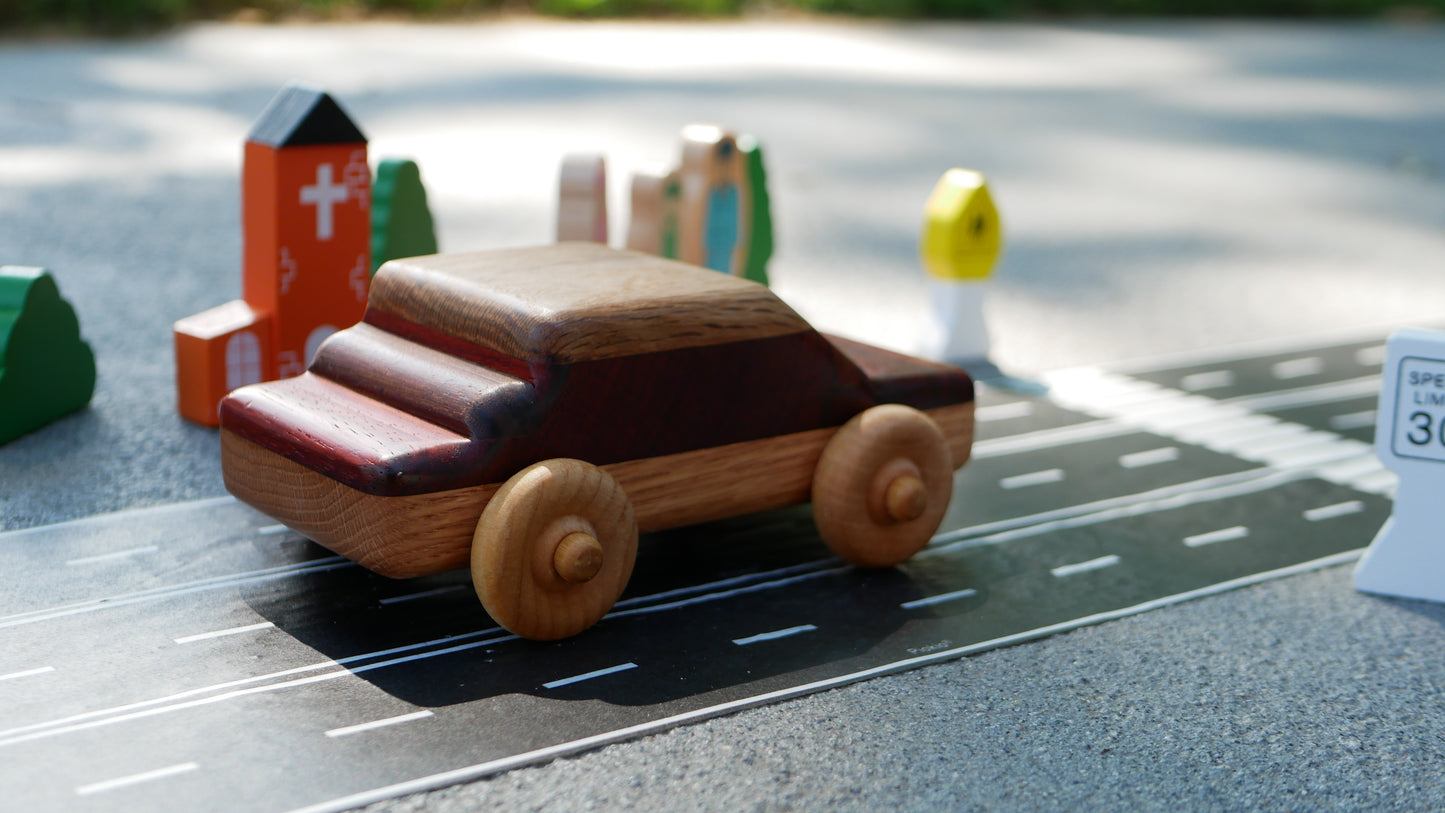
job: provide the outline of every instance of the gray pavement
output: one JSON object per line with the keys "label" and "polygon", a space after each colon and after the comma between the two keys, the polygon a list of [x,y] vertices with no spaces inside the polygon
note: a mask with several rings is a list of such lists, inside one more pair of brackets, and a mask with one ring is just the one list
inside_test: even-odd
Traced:
{"label": "gray pavement", "polygon": [[[920,205],[946,167],[965,165],[990,174],[1009,240],[989,315],[1000,363],[1021,372],[1375,325],[1439,322],[1445,305],[1445,29],[1375,25],[1131,24],[1089,26],[928,26],[770,21],[716,24],[570,24],[515,21],[470,26],[199,26],[154,39],[107,43],[0,42],[0,262],[52,268],[100,362],[100,386],[90,410],[0,448],[0,529],[22,528],[111,510],[221,494],[216,436],[174,416],[170,322],[239,295],[239,145],[251,121],[281,84],[296,79],[329,88],[372,139],[372,156],[409,155],[420,161],[447,251],[547,241],[558,160],[567,149],[605,150],[613,183],[614,236],[622,236],[626,171],[645,162],[674,161],[679,126],[709,120],[756,133],[767,147],[779,249],[772,269],[778,291],[820,327],[906,350],[918,341],[925,291],[915,252]],[[1445,805],[1445,717],[1440,713],[1441,607],[1358,596],[1338,568],[742,714],[384,806],[388,809],[615,809],[967,808],[1430,809]]]}

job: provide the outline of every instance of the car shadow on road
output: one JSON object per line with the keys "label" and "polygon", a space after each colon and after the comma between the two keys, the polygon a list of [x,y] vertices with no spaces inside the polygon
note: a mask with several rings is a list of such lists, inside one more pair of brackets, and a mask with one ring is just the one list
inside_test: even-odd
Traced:
{"label": "car shadow on road", "polygon": [[[465,570],[406,581],[388,580],[357,567],[308,574],[294,586],[248,597],[252,607],[281,630],[385,692],[417,706],[432,708],[515,694],[570,701],[590,700],[622,706],[697,705],[757,694],[896,661],[933,642],[928,631],[915,629],[901,606],[936,590],[938,580],[967,579],[966,572],[940,576],[938,564],[924,568],[856,569],[832,557],[814,531],[807,506],[643,536],[633,580],[614,612],[593,628],[562,642],[523,641],[496,626],[480,607]],[[949,609],[962,613],[985,599],[981,592]]]}

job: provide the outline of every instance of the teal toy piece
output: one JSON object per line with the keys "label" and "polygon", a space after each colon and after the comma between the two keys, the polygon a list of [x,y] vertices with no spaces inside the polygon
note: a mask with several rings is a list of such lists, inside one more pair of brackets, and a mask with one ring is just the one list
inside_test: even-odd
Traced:
{"label": "teal toy piece", "polygon": [[390,259],[427,255],[438,253],[437,239],[418,165],[413,160],[389,158],[380,162],[372,189],[372,273]]}
{"label": "teal toy piece", "polygon": [[0,445],[16,439],[88,404],[95,390],[96,370],[93,351],[81,338],[76,312],[61,296],[53,277],[46,269],[0,265]]}
{"label": "teal toy piece", "polygon": [[726,273],[730,271],[734,249],[738,241],[739,225],[738,212],[739,208],[737,187],[731,183],[714,188],[710,195],[706,220],[705,252],[705,266],[709,269]]}

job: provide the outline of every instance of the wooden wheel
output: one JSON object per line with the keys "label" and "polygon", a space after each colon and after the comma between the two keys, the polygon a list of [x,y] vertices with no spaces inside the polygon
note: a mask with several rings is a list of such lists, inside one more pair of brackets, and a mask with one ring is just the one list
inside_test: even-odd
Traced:
{"label": "wooden wheel", "polygon": [[475,590],[488,613],[503,627],[523,637],[541,640],[559,639],[579,633],[599,621],[617,601],[630,576],[636,556],[638,528],[630,501],[615,480],[603,470],[579,460],[555,459],[534,464],[514,475],[498,490],[484,510],[476,528],[471,551],[471,568]]}
{"label": "wooden wheel", "polygon": [[829,441],[822,453],[813,478],[812,493],[815,521],[823,539],[835,553],[848,562],[865,567],[887,567],[906,560],[927,544],[943,519],[952,491],[953,471],[952,458],[941,430],[929,416],[907,406],[891,404],[870,408],[851,419]]}

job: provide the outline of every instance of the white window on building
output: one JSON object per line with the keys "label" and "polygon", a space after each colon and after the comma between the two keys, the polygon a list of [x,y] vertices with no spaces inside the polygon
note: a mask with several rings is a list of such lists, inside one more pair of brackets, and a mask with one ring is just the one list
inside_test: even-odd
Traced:
{"label": "white window on building", "polygon": [[250,384],[262,382],[261,348],[259,340],[255,334],[249,331],[240,331],[229,337],[226,346],[226,386],[228,391]]}

